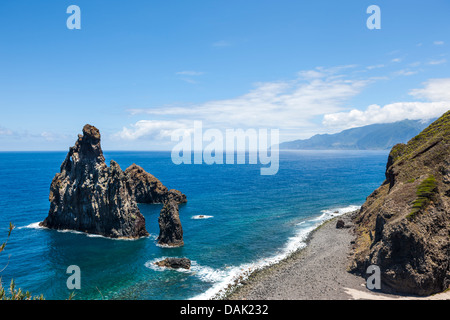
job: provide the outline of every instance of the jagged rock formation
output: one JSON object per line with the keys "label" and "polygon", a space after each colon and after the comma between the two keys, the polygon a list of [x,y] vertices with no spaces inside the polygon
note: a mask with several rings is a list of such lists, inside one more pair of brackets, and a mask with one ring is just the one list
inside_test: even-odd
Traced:
{"label": "jagged rock formation", "polygon": [[124,171],[130,178],[135,198],[138,203],[164,203],[168,198],[172,198],[179,204],[187,202],[186,196],[179,191],[174,189],[169,190],[155,177],[136,164],[133,164]]}
{"label": "jagged rock formation", "polygon": [[385,182],[369,196],[359,212],[352,217],[355,224],[356,239],[350,271],[365,275],[367,267],[371,265],[379,265],[381,272],[381,291],[392,293],[399,293],[419,295],[428,295],[442,291],[450,287],[450,110],[406,144],[400,144],[393,147],[388,158]]}
{"label": "jagged rock formation", "polygon": [[183,268],[184,269],[190,269],[191,265],[191,261],[189,259],[185,258],[166,258],[166,259],[159,261],[155,262],[155,265],[162,267],[165,267],[175,269]]}
{"label": "jagged rock formation", "polygon": [[141,214],[134,198],[131,183],[127,176],[115,161],[110,161],[110,168],[106,165],[100,143],[101,137],[98,129],[90,125],[86,125],[83,129],[83,135],[79,135],[74,147],[71,147],[60,169],[60,173],[56,174],[51,184],[49,200],[51,204],[48,216],[40,225],[52,229],[66,229],[101,235],[113,238],[137,238],[149,235],[145,227],[145,219]]}
{"label": "jagged rock formation", "polygon": [[174,199],[170,198],[164,203],[163,209],[162,207],[158,221],[160,228],[160,233],[158,239],[158,244],[173,247],[178,247],[184,245],[183,236],[183,232],[181,222],[179,216],[178,204]]}

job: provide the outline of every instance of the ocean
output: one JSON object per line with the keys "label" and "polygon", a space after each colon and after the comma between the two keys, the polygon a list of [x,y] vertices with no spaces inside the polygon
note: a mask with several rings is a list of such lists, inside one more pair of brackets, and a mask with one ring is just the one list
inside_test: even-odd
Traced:
{"label": "ocean", "polygon": [[[247,276],[253,271],[281,260],[292,252],[304,246],[308,234],[321,223],[334,216],[359,208],[369,194],[383,182],[388,151],[280,151],[280,170],[273,176],[260,175],[260,165],[183,165],[172,164],[170,152],[104,152],[107,163],[114,158],[124,171],[131,163],[136,163],[155,176],[167,187],[177,189],[187,195],[188,202],[180,206],[180,217],[183,228],[185,245],[180,248],[159,247],[156,240],[159,233],[158,217],[162,205],[138,205],[145,218],[150,237],[137,240],[115,240],[76,232],[47,230],[37,226],[47,216],[49,207],[48,199],[50,183],[65,157],[66,152],[0,152],[0,242],[6,240],[9,223],[12,222],[15,226],[5,250],[0,255],[0,277],[5,287],[14,279],[16,286],[35,295],[43,294],[46,299],[68,299],[72,291],[76,294],[73,299],[207,299],[220,296],[229,285]],[[180,271],[157,267],[152,263],[167,257],[186,257],[192,261],[192,269]],[[66,283],[69,276],[66,272],[69,265],[78,265],[81,271],[81,289],[69,290]]]}

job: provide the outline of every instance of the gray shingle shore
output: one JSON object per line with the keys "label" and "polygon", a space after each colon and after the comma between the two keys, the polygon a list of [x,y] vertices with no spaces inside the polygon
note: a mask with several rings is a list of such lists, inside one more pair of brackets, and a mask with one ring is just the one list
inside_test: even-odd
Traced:
{"label": "gray shingle shore", "polygon": [[[361,299],[411,299],[415,297],[404,297],[373,292],[367,289],[365,285],[365,279],[356,275],[347,272],[348,261],[351,250],[351,243],[354,239],[353,227],[337,229],[336,224],[337,220],[343,220],[347,226],[351,225],[351,213],[347,213],[324,223],[311,234],[308,240],[308,245],[277,264],[255,272],[242,284],[226,295],[224,299],[235,300],[338,300]],[[439,295],[428,297],[434,299],[450,299],[449,293],[444,293]]]}

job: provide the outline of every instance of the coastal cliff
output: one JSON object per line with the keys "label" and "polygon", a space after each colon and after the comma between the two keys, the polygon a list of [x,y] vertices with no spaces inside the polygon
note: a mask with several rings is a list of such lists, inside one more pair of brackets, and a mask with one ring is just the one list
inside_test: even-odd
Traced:
{"label": "coastal cliff", "polygon": [[40,225],[51,229],[66,229],[101,235],[112,238],[137,238],[148,236],[145,225],[145,219],[140,212],[134,197],[131,183],[128,177],[114,160],[110,162],[110,168],[106,165],[101,146],[101,137],[98,129],[90,125],[85,125],[83,129],[83,135],[79,135],[74,147],[71,147],[60,169],[60,173],[56,174],[51,183],[49,199],[50,203],[50,208],[48,216]]}
{"label": "coastal cliff", "polygon": [[368,266],[377,264],[381,272],[381,291],[389,293],[411,294],[423,296],[443,291],[450,286],[450,110],[406,144],[398,144],[393,147],[388,158],[385,175],[386,179],[382,185],[371,194],[353,219],[355,225],[356,239],[352,253],[352,260],[349,270],[365,276]]}

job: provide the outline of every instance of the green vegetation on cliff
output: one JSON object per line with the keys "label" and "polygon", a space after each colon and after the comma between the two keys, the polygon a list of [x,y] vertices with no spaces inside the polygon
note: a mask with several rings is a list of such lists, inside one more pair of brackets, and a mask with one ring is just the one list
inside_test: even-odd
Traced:
{"label": "green vegetation on cliff", "polygon": [[437,191],[437,187],[436,180],[434,176],[430,176],[422,181],[417,188],[416,194],[417,198],[413,201],[412,206],[412,210],[408,216],[408,220],[413,220],[418,212],[419,212],[426,208],[426,207],[433,198]]}
{"label": "green vegetation on cliff", "polygon": [[426,151],[435,144],[442,140],[446,142],[450,141],[450,111],[447,111],[437,120],[431,124],[420,133],[409,141],[406,145],[404,144],[398,144],[393,147],[391,151],[391,156],[392,154],[394,162],[400,160],[404,160],[415,157],[415,156]]}

